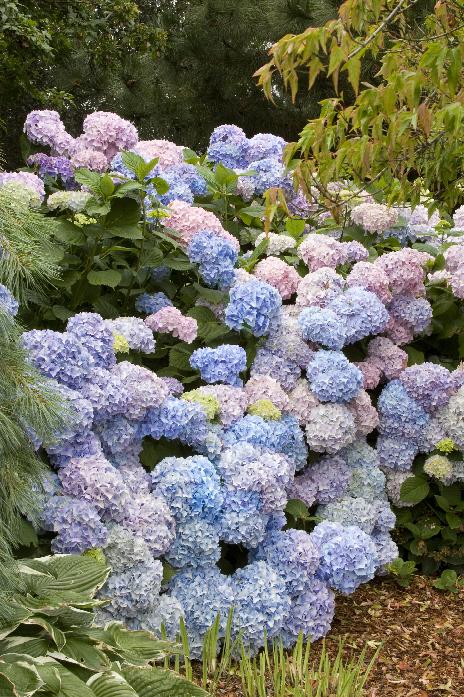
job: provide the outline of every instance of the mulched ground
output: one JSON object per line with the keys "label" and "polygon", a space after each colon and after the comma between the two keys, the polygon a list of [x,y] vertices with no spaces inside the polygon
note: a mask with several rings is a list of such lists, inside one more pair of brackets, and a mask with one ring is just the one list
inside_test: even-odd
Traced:
{"label": "mulched ground", "polygon": [[[327,647],[335,654],[341,637],[345,642],[347,653],[358,655],[367,642],[373,652],[382,643],[381,653],[368,683],[366,697],[464,697],[464,589],[457,594],[445,593],[434,589],[429,579],[417,576],[409,588],[401,588],[392,580],[378,580],[362,587],[352,596],[338,598],[336,614],[331,633],[327,639]],[[223,682],[217,693],[217,697],[242,697],[239,681],[232,676]],[[313,656],[317,657],[318,644],[314,644]]]}

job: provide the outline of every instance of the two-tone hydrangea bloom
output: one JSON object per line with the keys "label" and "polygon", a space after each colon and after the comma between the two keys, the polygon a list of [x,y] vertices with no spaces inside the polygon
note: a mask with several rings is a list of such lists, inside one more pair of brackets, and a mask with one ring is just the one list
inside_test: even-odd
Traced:
{"label": "two-tone hydrangea bloom", "polygon": [[36,198],[39,204],[44,200],[45,194],[45,189],[42,180],[35,174],[28,172],[0,172],[0,188],[7,187],[14,192],[16,187],[30,191],[33,196],[32,202]]}

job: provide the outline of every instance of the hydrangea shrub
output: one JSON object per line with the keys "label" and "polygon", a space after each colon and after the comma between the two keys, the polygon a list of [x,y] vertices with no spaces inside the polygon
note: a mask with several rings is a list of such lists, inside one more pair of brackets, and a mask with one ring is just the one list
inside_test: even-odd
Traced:
{"label": "hydrangea shrub", "polygon": [[[16,182],[41,196],[36,182],[51,176],[63,189],[47,195],[48,210],[63,222],[63,240],[88,253],[93,233],[116,230],[120,244],[101,248],[101,264],[69,291],[80,313],[55,312],[49,328],[26,331],[23,342],[34,365],[56,382],[74,410],[68,429],[43,446],[54,472],[47,485],[41,528],[51,533],[54,552],[81,552],[101,547],[114,571],[101,593],[110,603],[100,612],[100,620],[121,619],[131,627],[174,632],[184,616],[195,656],[200,653],[203,634],[219,612],[223,631],[230,607],[234,607],[234,632],[240,628],[251,651],[260,648],[264,632],[291,645],[301,631],[315,640],[329,631],[334,609],[334,592],[349,593],[384,570],[399,552],[391,534],[396,522],[388,498],[401,508],[417,466],[421,482],[428,476],[446,488],[461,482],[464,373],[432,363],[413,364],[421,346],[436,329],[436,307],[445,294],[454,293],[450,312],[460,301],[458,276],[463,265],[457,225],[448,234],[448,249],[441,255],[443,239],[428,240],[438,222],[422,210],[390,209],[366,195],[353,199],[347,183],[333,184],[350,224],[342,231],[314,193],[299,191],[282,162],[283,141],[267,133],[249,139],[237,126],[223,125],[213,131],[205,165],[169,141],[140,141],[132,125],[115,115],[97,112],[86,119],[82,136],[70,137],[56,112],[31,112],[25,127],[28,137],[51,153],[32,160],[35,180]],[[275,189],[285,193],[285,204],[279,202]]]}

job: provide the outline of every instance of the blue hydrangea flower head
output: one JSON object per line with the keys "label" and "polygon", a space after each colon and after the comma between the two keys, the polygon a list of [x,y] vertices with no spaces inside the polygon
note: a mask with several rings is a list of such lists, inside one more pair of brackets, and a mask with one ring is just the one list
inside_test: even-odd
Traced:
{"label": "blue hydrangea flower head", "polygon": [[234,267],[237,261],[238,255],[236,250],[224,239],[212,231],[204,230],[194,234],[188,248],[188,256],[191,261],[198,264],[200,274],[207,285],[222,288],[229,287],[234,281]]}
{"label": "blue hydrangea flower head", "polygon": [[303,338],[307,340],[333,350],[340,350],[343,346],[345,342],[345,331],[344,324],[340,322],[336,313],[327,308],[323,309],[313,305],[312,307],[304,308],[300,314],[298,320],[301,330]]}
{"label": "blue hydrangea flower head", "polygon": [[243,348],[232,344],[224,344],[216,348],[201,348],[194,351],[190,358],[190,365],[195,369],[199,370],[202,378],[206,382],[211,384],[217,382],[237,386],[242,386],[242,381],[238,375],[246,369],[246,353]]}
{"label": "blue hydrangea flower head", "polygon": [[103,524],[94,505],[87,501],[66,496],[53,496],[49,500],[44,509],[42,516],[45,529],[58,533],[52,543],[52,549],[55,553],[74,554],[79,554],[89,549],[104,547],[107,540],[107,529]]}
{"label": "blue hydrangea flower head", "polygon": [[17,313],[19,308],[19,304],[7,287],[0,283],[0,309],[14,317]]}
{"label": "blue hydrangea flower head", "polygon": [[213,464],[204,456],[197,455],[185,458],[168,457],[164,459],[156,466],[151,475],[153,488],[157,495],[161,495],[166,501],[172,514],[178,522],[187,521],[192,518],[199,518],[210,523],[214,522],[222,506],[223,496],[220,479]]}
{"label": "blue hydrangea flower head", "polygon": [[307,375],[311,390],[321,402],[345,403],[354,399],[363,386],[363,373],[345,357],[343,353],[335,351],[321,350],[314,355],[307,368]]}
{"label": "blue hydrangea flower head", "polygon": [[153,314],[165,307],[172,306],[173,304],[167,296],[162,292],[152,293],[154,294],[143,293],[137,297],[135,304],[137,311],[143,314]]}
{"label": "blue hydrangea flower head", "polygon": [[244,283],[236,283],[232,288],[229,295],[229,302],[225,311],[225,323],[232,329],[239,331],[246,327],[256,336],[263,336],[269,333],[272,325],[276,323],[281,309],[282,301],[281,297],[277,290],[267,283],[255,279]]}
{"label": "blue hydrangea flower head", "polygon": [[381,301],[375,294],[360,287],[356,286],[347,289],[344,293],[337,296],[328,306],[336,315],[344,327],[346,337],[345,344],[354,343],[370,335],[377,335],[385,329],[389,319],[389,314]]}
{"label": "blue hydrangea flower head", "polygon": [[256,551],[256,559],[265,561],[271,566],[285,582],[287,590],[290,596],[295,596],[307,590],[319,565],[319,551],[305,531],[289,529],[285,531],[273,532],[267,535]]}
{"label": "blue hydrangea flower head", "polygon": [[334,614],[335,606],[335,595],[326,584],[317,578],[313,578],[308,583],[305,591],[292,599],[289,612],[284,622],[281,638],[286,648],[294,645],[300,633],[308,640],[315,641],[324,636],[329,632]]}
{"label": "blue hydrangea flower head", "polygon": [[338,523],[329,523],[323,522],[316,526],[310,536],[314,544],[319,548],[321,560],[317,575],[320,579],[326,582],[334,589],[345,594],[353,593],[361,584],[371,580],[374,576],[378,562],[377,551],[374,543],[369,536],[356,526],[344,526]]}

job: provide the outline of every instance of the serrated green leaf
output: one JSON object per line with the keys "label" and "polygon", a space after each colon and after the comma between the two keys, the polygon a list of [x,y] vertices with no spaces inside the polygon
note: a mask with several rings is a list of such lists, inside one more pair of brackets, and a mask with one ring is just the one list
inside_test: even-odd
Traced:
{"label": "serrated green leaf", "polygon": [[115,237],[134,240],[139,240],[143,239],[143,234],[142,230],[140,226],[136,224],[131,224],[127,225],[112,225],[109,230],[111,237]]}
{"label": "serrated green leaf", "polygon": [[455,513],[451,511],[447,511],[445,515],[446,515],[446,520],[449,527],[453,530],[459,528],[463,523],[463,522],[462,518]]}
{"label": "serrated green leaf", "polygon": [[118,285],[121,280],[122,276],[120,272],[116,270],[112,269],[101,271],[90,271],[87,275],[87,279],[90,284],[95,286],[99,286],[103,285],[108,286],[114,288]]}
{"label": "serrated green leaf", "polygon": [[175,270],[184,271],[189,270],[194,267],[186,255],[179,255],[169,255],[165,257],[163,263],[170,268]]}
{"label": "serrated green leaf", "polygon": [[159,195],[163,195],[167,193],[168,192],[170,187],[167,181],[161,177],[154,177],[150,179],[150,183],[154,186],[156,190]]}
{"label": "serrated green leaf", "polygon": [[180,343],[171,348],[169,354],[169,363],[170,367],[175,368],[180,371],[192,371],[189,360],[192,352],[195,350],[182,343]]}
{"label": "serrated green leaf", "polygon": [[80,228],[69,221],[64,219],[57,219],[56,223],[53,229],[56,239],[66,244],[79,246],[85,243],[85,236],[83,232]]}
{"label": "serrated green leaf", "polygon": [[120,228],[124,226],[136,226],[139,222],[141,218],[140,206],[138,202],[131,198],[118,198],[111,201],[111,209],[106,217],[105,224],[110,231],[112,227]]}
{"label": "serrated green leaf", "polygon": [[106,197],[110,196],[114,193],[115,189],[115,185],[111,177],[107,174],[103,174],[100,179],[100,192]]}
{"label": "serrated green leaf", "polygon": [[214,305],[218,305],[223,303],[227,298],[227,294],[222,291],[217,290],[204,287],[197,283],[194,283],[193,286],[197,291],[199,296],[203,298],[208,302]]}
{"label": "serrated green leaf", "polygon": [[89,190],[98,195],[100,194],[100,183],[101,175],[88,169],[84,168],[80,168],[75,170],[74,175],[74,179],[79,183],[88,188]]}

